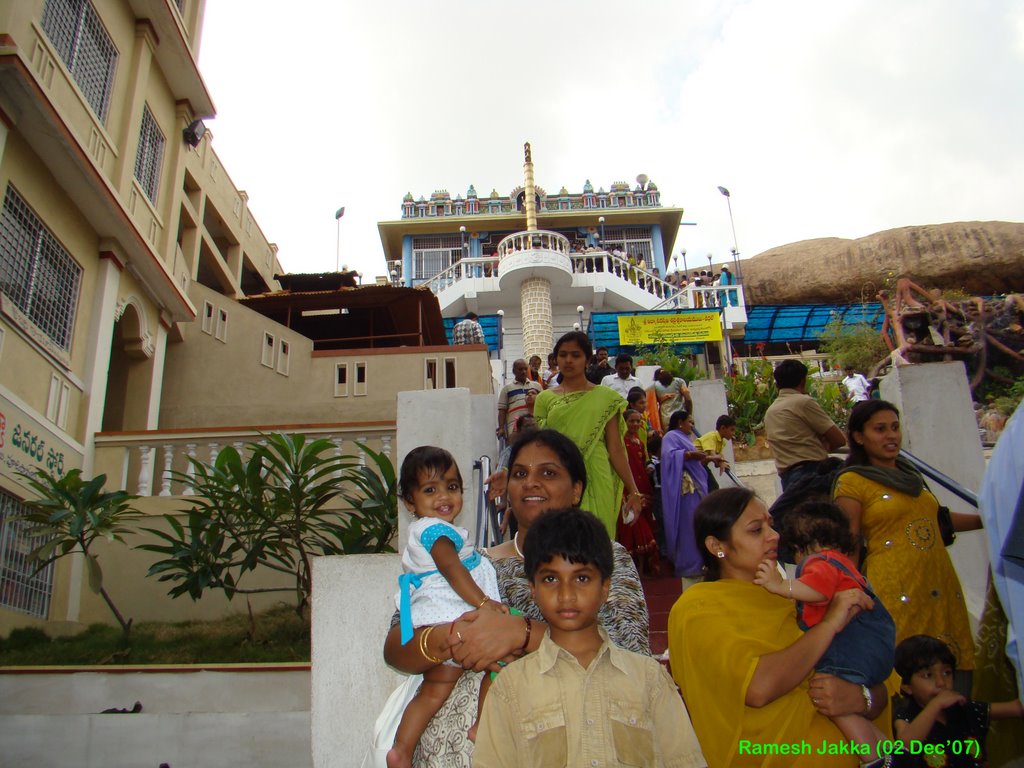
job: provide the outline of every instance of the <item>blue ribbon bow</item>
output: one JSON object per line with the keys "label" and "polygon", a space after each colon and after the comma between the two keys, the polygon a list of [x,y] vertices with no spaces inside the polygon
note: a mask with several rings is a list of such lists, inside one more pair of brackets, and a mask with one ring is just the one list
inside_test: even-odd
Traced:
{"label": "blue ribbon bow", "polygon": [[[414,635],[414,629],[411,618],[411,594],[413,590],[419,588],[425,578],[439,572],[436,569],[421,573],[404,573],[399,576],[401,642],[403,645],[408,643]],[[481,557],[479,553],[475,551],[461,562],[469,572],[480,564]]]}

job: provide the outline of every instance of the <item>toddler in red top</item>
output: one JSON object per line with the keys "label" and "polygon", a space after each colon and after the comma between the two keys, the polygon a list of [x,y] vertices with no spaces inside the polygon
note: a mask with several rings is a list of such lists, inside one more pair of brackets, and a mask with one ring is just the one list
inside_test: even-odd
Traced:
{"label": "toddler in red top", "polygon": [[[838,592],[849,589],[861,589],[875,602],[871,610],[861,612],[836,636],[815,667],[817,672],[834,675],[862,686],[865,692],[866,710],[870,709],[870,688],[886,680],[892,672],[894,658],[895,628],[892,618],[848,555],[854,548],[848,522],[840,509],[829,502],[807,502],[786,513],[780,538],[794,553],[798,565],[795,579],[784,579],[775,562],[767,560],[759,566],[755,582],[774,594],[797,601],[797,622],[805,630],[821,621],[833,596]],[[871,745],[872,753],[885,736],[866,717],[859,715],[847,715],[831,718],[846,737],[856,743]],[[867,765],[884,764],[881,758]]]}

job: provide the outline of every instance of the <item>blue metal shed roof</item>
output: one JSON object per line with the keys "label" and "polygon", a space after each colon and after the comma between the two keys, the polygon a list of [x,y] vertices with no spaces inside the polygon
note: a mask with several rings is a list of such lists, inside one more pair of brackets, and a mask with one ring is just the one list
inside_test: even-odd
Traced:
{"label": "blue metal shed roof", "polygon": [[743,341],[748,344],[757,343],[816,341],[834,314],[840,316],[844,324],[867,323],[880,330],[885,319],[881,303],[859,303],[851,305],[760,305],[747,307],[747,322]]}

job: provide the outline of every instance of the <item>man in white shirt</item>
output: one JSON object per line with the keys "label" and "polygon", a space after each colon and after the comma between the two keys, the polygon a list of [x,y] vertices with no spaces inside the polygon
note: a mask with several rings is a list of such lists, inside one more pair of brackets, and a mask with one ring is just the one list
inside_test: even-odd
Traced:
{"label": "man in white shirt", "polygon": [[853,365],[847,365],[845,368],[846,377],[842,380],[843,387],[847,390],[847,400],[855,404],[869,399],[871,386],[867,379],[861,374],[855,372]]}
{"label": "man in white shirt", "polygon": [[639,379],[632,374],[633,368],[633,359],[628,353],[621,353],[616,357],[615,368],[615,374],[606,375],[600,383],[615,390],[625,399],[630,389],[641,386]]}

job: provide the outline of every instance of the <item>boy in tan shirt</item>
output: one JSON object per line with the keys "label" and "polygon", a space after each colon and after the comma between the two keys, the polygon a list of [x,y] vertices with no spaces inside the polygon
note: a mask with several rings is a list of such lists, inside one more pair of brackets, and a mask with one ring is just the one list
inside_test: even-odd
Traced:
{"label": "boy in tan shirt", "polygon": [[653,658],[616,648],[598,623],[598,611],[607,598],[613,564],[612,546],[604,527],[592,514],[573,508],[545,513],[531,526],[524,543],[524,567],[536,603],[549,627],[538,650],[511,664],[497,676],[484,705],[473,758],[474,768],[537,766],[605,766],[638,765],[695,768],[706,765],[684,705],[671,678]]}

